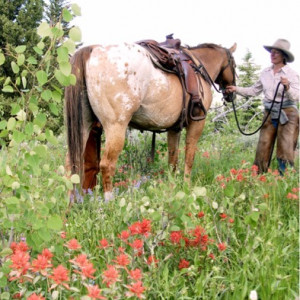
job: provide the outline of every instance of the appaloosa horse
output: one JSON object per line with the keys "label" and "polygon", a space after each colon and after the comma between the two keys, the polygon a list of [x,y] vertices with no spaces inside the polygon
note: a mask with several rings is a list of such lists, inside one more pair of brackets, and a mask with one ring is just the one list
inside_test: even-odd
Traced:
{"label": "appaloosa horse", "polygon": [[[156,131],[168,129],[168,162],[175,168],[178,158],[178,151],[180,131],[173,129],[182,112],[183,90],[179,78],[174,74],[165,72],[155,67],[151,60],[149,52],[139,45],[134,43],[124,43],[119,45],[104,46],[96,45],[85,47],[77,51],[71,60],[73,73],[77,77],[76,85],[67,87],[65,95],[68,147],[66,165],[68,170],[81,175],[81,185],[83,189],[92,188],[96,185],[96,174],[101,170],[105,200],[110,200],[113,196],[112,192],[113,188],[112,182],[118,157],[124,146],[126,130],[128,126],[145,130]],[[200,63],[199,72],[206,70],[206,76],[200,77],[202,87],[203,105],[207,111],[211,105],[212,99],[211,85],[216,81],[226,98],[225,87],[235,83],[235,64],[232,54],[236,48],[236,43],[229,49],[213,44],[203,44],[198,46],[188,48],[189,52]],[[185,167],[184,171],[185,179],[189,180],[194,159],[197,143],[203,131],[205,120],[198,121],[188,120],[186,127]],[[103,156],[99,156],[101,130],[103,129],[105,134],[105,144]]]}

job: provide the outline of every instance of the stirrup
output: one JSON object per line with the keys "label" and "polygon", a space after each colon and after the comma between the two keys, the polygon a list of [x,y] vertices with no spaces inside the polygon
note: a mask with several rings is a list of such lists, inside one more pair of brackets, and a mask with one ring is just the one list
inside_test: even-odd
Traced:
{"label": "stirrup", "polygon": [[[201,101],[197,102],[195,101],[191,101],[189,112],[189,118],[190,116],[191,120],[196,121],[200,121],[206,118],[207,112]],[[197,116],[193,116],[193,110],[197,104],[198,106],[199,104],[200,110],[200,114],[202,110],[203,111],[204,115],[200,116],[202,115]]]}

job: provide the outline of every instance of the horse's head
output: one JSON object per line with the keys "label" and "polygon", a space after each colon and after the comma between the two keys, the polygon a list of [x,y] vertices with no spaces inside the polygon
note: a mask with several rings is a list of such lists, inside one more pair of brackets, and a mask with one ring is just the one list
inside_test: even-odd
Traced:
{"label": "horse's head", "polygon": [[224,52],[224,57],[222,65],[220,72],[215,81],[219,86],[220,91],[222,91],[223,97],[227,102],[232,102],[233,99],[235,99],[235,93],[226,93],[226,87],[229,85],[236,85],[235,78],[236,80],[236,75],[235,68],[236,66],[234,58],[231,54],[236,50],[237,44],[236,46],[236,42],[231,48],[227,49],[228,48],[223,48]]}

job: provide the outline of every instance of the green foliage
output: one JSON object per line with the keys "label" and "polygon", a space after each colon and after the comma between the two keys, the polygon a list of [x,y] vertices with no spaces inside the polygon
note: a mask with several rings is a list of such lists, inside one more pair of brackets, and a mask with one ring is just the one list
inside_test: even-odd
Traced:
{"label": "green foliage", "polygon": [[[0,122],[0,141],[2,146],[0,158],[0,190],[1,194],[0,209],[0,229],[2,245],[7,245],[20,236],[25,235],[30,246],[35,250],[40,249],[60,231],[63,225],[61,207],[67,206],[66,192],[72,188],[72,183],[66,176],[64,168],[54,165],[51,149],[57,147],[59,143],[57,137],[50,128],[49,121],[63,118],[62,107],[63,90],[65,86],[75,83],[75,77],[70,71],[69,57],[76,47],[77,37],[75,41],[71,38],[72,34],[68,31],[69,39],[64,38],[64,32],[60,23],[51,26],[47,23],[41,23],[37,30],[40,39],[33,48],[36,54],[36,58],[27,52],[28,45],[8,46],[3,53],[1,61],[10,60],[10,65],[13,76],[3,78],[1,85],[2,92],[8,95],[17,95],[7,109],[10,116]],[[68,14],[75,15],[71,9]],[[58,50],[56,44],[60,44]],[[38,186],[40,189],[32,189]],[[50,189],[51,195],[47,194]]]}

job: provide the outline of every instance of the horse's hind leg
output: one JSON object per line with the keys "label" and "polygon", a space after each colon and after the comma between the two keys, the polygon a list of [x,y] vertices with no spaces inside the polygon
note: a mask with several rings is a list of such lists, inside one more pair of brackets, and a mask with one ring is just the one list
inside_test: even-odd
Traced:
{"label": "horse's hind leg", "polygon": [[100,169],[99,165],[100,163],[101,140],[102,127],[99,121],[94,122],[90,131],[85,150],[84,155],[84,173],[82,186],[83,190],[88,191],[86,190],[92,189],[96,186],[97,182],[97,174],[99,173]]}
{"label": "horse's hind leg", "polygon": [[173,168],[173,171],[175,171],[177,166],[178,160],[178,152],[180,137],[180,132],[176,131],[169,130],[167,134],[168,142],[168,161],[169,165]]}
{"label": "horse's hind leg", "polygon": [[112,190],[113,186],[112,183],[112,179],[115,173],[115,171],[117,160],[124,146],[125,137],[127,125],[126,126],[117,124],[119,125],[108,126],[110,127],[105,128],[105,147],[103,155],[100,162],[100,170],[101,170],[105,201],[110,201],[113,197]]}

